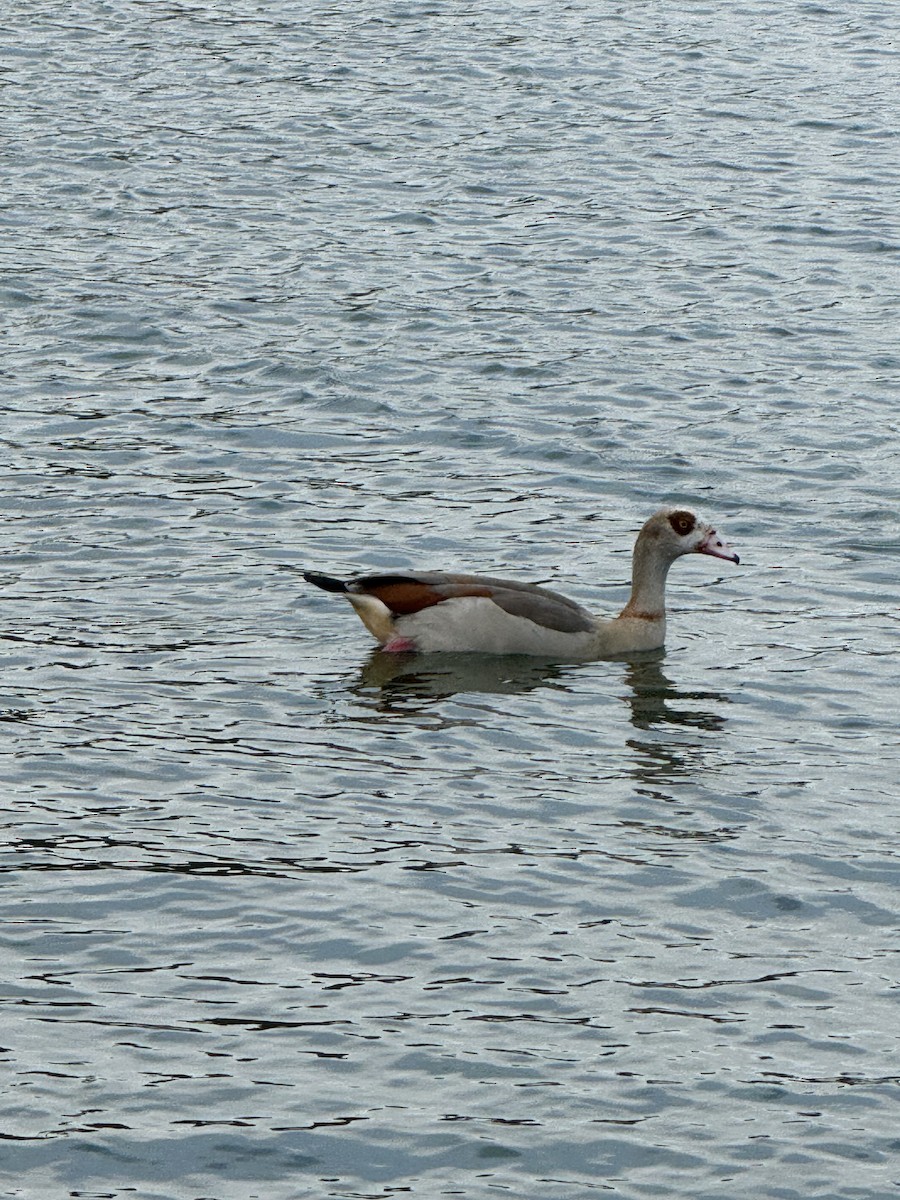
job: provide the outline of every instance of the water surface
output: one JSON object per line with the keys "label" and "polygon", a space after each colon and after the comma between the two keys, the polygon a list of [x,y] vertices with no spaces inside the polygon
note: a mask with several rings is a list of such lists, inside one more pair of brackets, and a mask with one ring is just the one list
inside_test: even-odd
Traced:
{"label": "water surface", "polygon": [[[7,5],[3,233],[2,689],[5,853],[0,918],[7,967],[2,997],[4,1195],[236,1200],[382,1196],[669,1197],[888,1198],[900,1186],[896,775],[898,217],[896,24],[887,6],[657,6],[381,4],[61,5]],[[385,658],[343,604],[302,584],[295,569],[463,568],[547,582],[602,612],[624,602],[634,531],[661,502],[694,504],[737,548],[742,566],[687,559],[672,570],[670,638],[664,654],[577,665],[450,656]]]}

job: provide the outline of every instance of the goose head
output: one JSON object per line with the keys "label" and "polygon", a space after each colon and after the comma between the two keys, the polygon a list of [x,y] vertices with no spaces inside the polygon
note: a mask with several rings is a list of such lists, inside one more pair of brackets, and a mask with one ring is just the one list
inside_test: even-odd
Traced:
{"label": "goose head", "polygon": [[738,563],[740,558],[719,536],[712,526],[704,522],[690,510],[683,508],[664,508],[652,516],[643,526],[638,536],[637,546],[668,563],[688,553],[699,553]]}

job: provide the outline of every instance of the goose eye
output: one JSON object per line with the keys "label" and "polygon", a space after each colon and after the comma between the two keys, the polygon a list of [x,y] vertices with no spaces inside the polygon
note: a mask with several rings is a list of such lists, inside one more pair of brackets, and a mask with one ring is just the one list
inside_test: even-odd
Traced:
{"label": "goose eye", "polygon": [[669,515],[669,522],[675,533],[681,537],[685,536],[693,532],[696,522],[693,514],[686,511],[676,511]]}

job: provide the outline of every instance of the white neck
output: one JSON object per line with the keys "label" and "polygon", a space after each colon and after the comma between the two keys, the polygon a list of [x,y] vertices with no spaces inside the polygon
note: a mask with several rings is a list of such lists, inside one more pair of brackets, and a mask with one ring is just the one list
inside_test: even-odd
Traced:
{"label": "white neck", "polygon": [[666,555],[660,553],[657,546],[639,539],[634,549],[632,573],[632,589],[630,599],[620,615],[627,618],[662,619],[665,615],[665,589],[667,574],[672,560]]}

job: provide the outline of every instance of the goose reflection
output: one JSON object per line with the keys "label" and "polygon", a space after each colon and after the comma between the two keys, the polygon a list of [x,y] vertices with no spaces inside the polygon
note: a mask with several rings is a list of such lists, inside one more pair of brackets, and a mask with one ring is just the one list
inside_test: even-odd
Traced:
{"label": "goose reflection", "polygon": [[718,713],[707,708],[681,707],[686,701],[693,705],[697,702],[725,703],[728,699],[727,695],[713,690],[688,690],[680,688],[664,673],[660,664],[661,654],[652,660],[630,659],[626,664],[625,681],[630,687],[631,722],[639,729],[648,729],[655,725],[668,724],[713,731],[722,730],[726,720]]}
{"label": "goose reflection", "polygon": [[689,690],[678,687],[663,671],[659,662],[631,662],[626,667],[625,680],[629,686],[628,700],[631,708],[631,722],[637,732],[626,742],[632,755],[630,773],[642,789],[664,801],[671,799],[670,785],[677,780],[685,780],[696,776],[699,768],[721,770],[723,759],[719,740],[713,753],[708,738],[689,732],[696,730],[718,732],[724,728],[727,719],[712,707],[728,703],[727,694],[711,690]]}
{"label": "goose reflection", "polygon": [[383,701],[407,699],[433,700],[446,698],[461,693],[523,694],[541,687],[565,688],[565,680],[578,666],[530,656],[466,654],[462,653],[440,654],[390,653],[375,649],[364,665],[355,689],[359,692],[379,689]]}
{"label": "goose reflection", "polygon": [[[524,694],[543,687],[567,691],[576,673],[586,669],[596,670],[596,663],[568,663],[526,656],[463,654],[397,654],[375,650],[364,665],[354,691],[369,695],[377,691],[377,706],[384,710],[447,698],[460,693]],[[611,666],[623,668],[631,722],[639,731],[662,725],[675,725],[710,731],[722,729],[725,719],[709,707],[698,707],[699,703],[726,703],[727,695],[709,690],[697,691],[680,689],[662,670],[665,650],[655,650],[609,661]]]}

